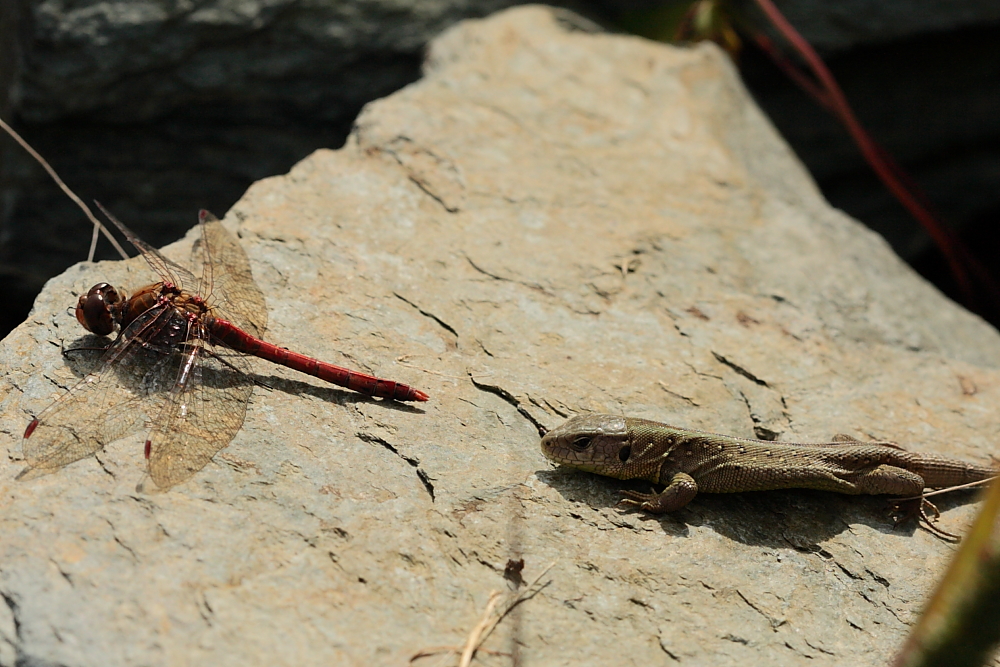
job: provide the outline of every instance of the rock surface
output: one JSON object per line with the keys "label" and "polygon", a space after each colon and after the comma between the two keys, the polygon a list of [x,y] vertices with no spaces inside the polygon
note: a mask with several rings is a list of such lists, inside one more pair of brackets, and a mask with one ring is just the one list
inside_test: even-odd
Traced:
{"label": "rock surface", "polygon": [[[159,246],[179,238],[186,227],[176,222],[194,208],[228,209],[254,180],[282,173],[319,147],[340,147],[363,104],[394,91],[418,78],[422,51],[431,37],[463,18],[484,15],[513,3],[509,0],[369,0],[347,3],[332,0],[6,0],[0,4],[0,110],[85,201],[99,200],[128,216],[143,237]],[[36,163],[3,134],[0,139],[0,285],[10,305],[0,316],[0,335],[4,335],[26,317],[32,301],[47,280],[88,255],[89,235],[66,226],[77,211]]]}
{"label": "rock surface", "polygon": [[[362,105],[416,80],[423,48],[434,35],[461,18],[484,15],[514,0],[369,0],[346,3],[335,0],[13,0],[0,3],[0,108],[86,202],[96,198],[127,216],[146,239],[160,246],[178,238],[185,229],[176,223],[194,208],[228,209],[254,180],[283,172],[316,149],[340,147]],[[1000,91],[1000,26],[996,1],[945,3],[935,0],[844,3],[784,0],[780,7],[807,38],[832,58],[829,62],[862,121],[923,187],[929,198],[975,249],[996,246],[987,236],[996,217]],[[905,259],[946,290],[951,289],[946,269],[925,233],[876,180],[841,127],[770,65],[762,65],[751,49],[740,58],[747,85],[820,184],[827,199],[882,234]],[[0,336],[22,322],[44,282],[88,254],[89,234],[75,232],[76,209],[23,151],[0,136],[0,287],[7,305],[0,313]],[[656,0],[558,0],[610,24],[663,3]],[[998,262],[987,254],[980,259],[987,267]],[[1000,314],[983,311],[997,323]]]}
{"label": "rock surface", "polygon": [[[157,496],[134,492],[143,471],[140,433],[47,477],[19,483],[20,435],[29,418],[74,381],[80,365],[59,355],[81,335],[66,305],[97,280],[140,284],[148,277],[140,261],[78,265],[47,285],[30,319],[0,344],[0,499],[0,665],[400,665],[423,647],[463,644],[494,590],[504,590],[506,562],[524,557],[527,581],[554,560],[544,588],[499,625],[486,647],[518,652],[527,664],[883,664],[898,646],[954,548],[917,529],[893,530],[880,500],[801,491],[700,497],[676,515],[653,519],[615,509],[620,482],[552,468],[539,453],[537,431],[580,411],[619,412],[738,435],[823,440],[836,433],[895,440],[917,449],[986,461],[1000,433],[1000,336],[919,279],[870,231],[825,204],[808,176],[747,96],[724,56],[709,45],[686,51],[577,29],[572,17],[535,6],[460,25],[433,42],[424,80],[367,107],[343,150],[317,152],[285,175],[256,183],[226,217],[239,232],[270,306],[270,339],[287,347],[410,383],[432,395],[416,408],[362,397],[264,363],[244,427],[229,447],[191,481]],[[942,502],[944,528],[959,531],[976,508],[967,498]],[[184,258],[192,236],[166,252]]]}

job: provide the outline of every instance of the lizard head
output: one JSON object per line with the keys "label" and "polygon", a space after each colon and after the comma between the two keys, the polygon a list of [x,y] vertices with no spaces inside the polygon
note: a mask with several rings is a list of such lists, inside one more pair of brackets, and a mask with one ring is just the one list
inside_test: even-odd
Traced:
{"label": "lizard head", "polygon": [[613,415],[597,414],[575,416],[546,434],[541,441],[542,453],[555,463],[590,472],[621,479],[629,479],[636,476],[628,465],[632,452],[625,418]]}

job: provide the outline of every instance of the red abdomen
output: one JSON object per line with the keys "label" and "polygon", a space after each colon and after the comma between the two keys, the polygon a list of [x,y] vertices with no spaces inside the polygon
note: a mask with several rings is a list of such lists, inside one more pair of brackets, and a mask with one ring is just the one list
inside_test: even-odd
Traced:
{"label": "red abdomen", "polygon": [[332,383],[370,396],[393,399],[399,401],[425,401],[429,398],[427,394],[408,385],[330,364],[318,360],[274,345],[252,336],[226,320],[219,318],[206,318],[206,324],[213,335],[232,349],[256,356]]}

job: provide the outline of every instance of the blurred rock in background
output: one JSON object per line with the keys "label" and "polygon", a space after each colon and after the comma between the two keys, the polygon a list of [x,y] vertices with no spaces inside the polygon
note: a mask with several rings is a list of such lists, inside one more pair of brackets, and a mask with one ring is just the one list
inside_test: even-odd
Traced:
{"label": "blurred rock in background", "polygon": [[[199,207],[223,214],[253,181],[285,171],[317,148],[341,146],[361,106],[418,79],[424,44],[450,24],[519,3],[512,0],[368,0],[353,2],[278,0],[5,0],[0,3],[0,110],[85,201],[99,200],[155,247],[174,240],[195,223]],[[997,255],[1000,192],[1000,4],[990,1],[947,3],[934,0],[823,3],[789,0],[778,3],[788,18],[826,58],[866,127],[914,176],[949,222],[955,224],[975,248]],[[904,258],[949,291],[947,272],[925,234],[880,185],[842,129],[760,54],[747,47],[739,62],[748,87],[816,178],[830,202],[883,234]],[[7,305],[0,317],[0,337],[25,319],[35,295],[47,279],[86,256],[91,234],[85,218],[34,162],[9,139],[0,139],[0,283]],[[677,13],[684,3],[617,0],[582,0],[565,4],[610,30],[627,29],[656,37],[666,11]],[[98,258],[115,256],[102,240]]]}

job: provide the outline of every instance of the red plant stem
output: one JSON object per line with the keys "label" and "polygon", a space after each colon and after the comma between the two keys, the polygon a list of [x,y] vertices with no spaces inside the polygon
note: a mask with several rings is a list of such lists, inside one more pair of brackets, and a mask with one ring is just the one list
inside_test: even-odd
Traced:
{"label": "red plant stem", "polygon": [[771,39],[762,33],[754,32],[753,36],[758,46],[766,53],[785,75],[811,96],[822,106],[832,113],[835,113],[835,109],[825,90],[782,55]]}
{"label": "red plant stem", "polygon": [[[815,84],[802,86],[840,119],[858,146],[866,160],[886,187],[926,230],[945,257],[967,304],[971,305],[975,299],[973,287],[962,258],[969,259],[970,255],[960,242],[918,199],[903,183],[899,176],[901,170],[876,143],[856,118],[836,80],[812,47],[794,28],[777,8],[771,0],[754,0],[775,27],[804,60],[819,83],[821,91],[815,91]],[[774,58],[775,52],[770,42],[762,48]],[[800,80],[802,75],[795,75],[792,80]]]}

